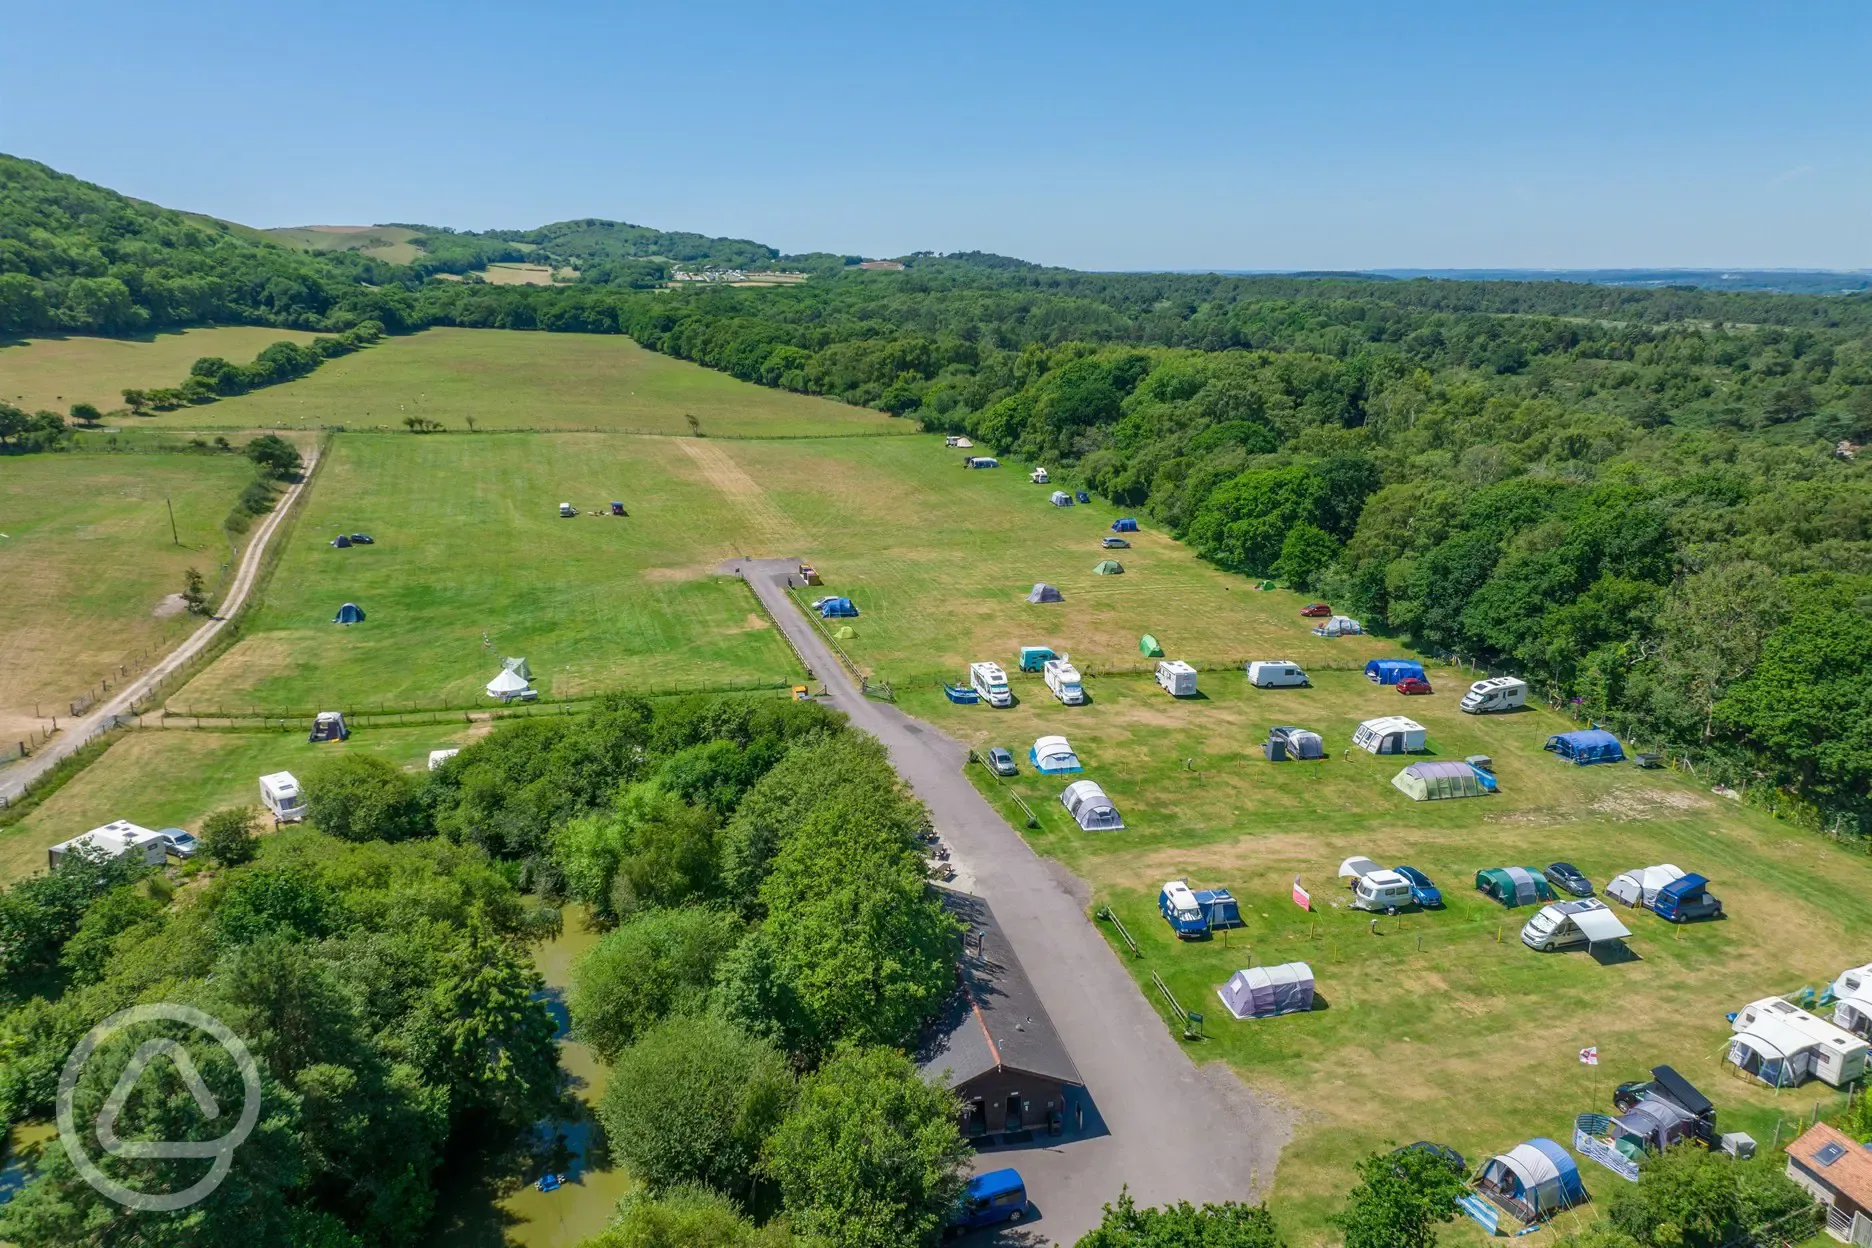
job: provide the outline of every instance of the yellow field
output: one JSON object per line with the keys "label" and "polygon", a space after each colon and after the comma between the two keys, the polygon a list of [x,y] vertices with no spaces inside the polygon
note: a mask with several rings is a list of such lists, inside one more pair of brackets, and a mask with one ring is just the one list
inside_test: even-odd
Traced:
{"label": "yellow field", "polygon": [[357,251],[365,255],[392,263],[409,264],[423,253],[411,240],[419,236],[416,231],[396,226],[306,226],[268,229],[262,232],[271,240],[285,246],[314,251]]}
{"label": "yellow field", "polygon": [[[0,345],[0,399],[31,411],[47,409],[64,414],[76,402],[89,402],[106,411],[123,407],[121,391],[126,388],[148,389],[180,385],[197,359],[216,355],[241,364],[252,360],[264,347],[284,339],[304,344],[316,335],[296,330],[244,326],[184,330],[135,340],[82,337],[32,339],[15,345]],[[169,423],[185,425],[189,410],[170,414]]]}
{"label": "yellow field", "polygon": [[555,271],[551,266],[514,263],[497,263],[479,271],[478,275],[491,284],[502,285],[551,285],[557,280],[573,280],[578,276],[575,270]]}

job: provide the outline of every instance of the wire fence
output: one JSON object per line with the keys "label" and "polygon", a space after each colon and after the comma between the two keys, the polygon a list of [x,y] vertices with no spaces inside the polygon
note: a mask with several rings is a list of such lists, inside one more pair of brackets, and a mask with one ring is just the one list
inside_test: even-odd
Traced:
{"label": "wire fence", "polygon": [[[319,708],[229,707],[192,708],[164,707],[150,727],[192,727],[239,726],[252,723],[308,727],[317,714],[337,710],[353,725],[368,723],[429,723],[457,717],[480,718],[547,713],[565,713],[594,705],[611,694],[605,691],[494,704],[487,701],[426,704],[385,702],[327,705]],[[790,689],[796,682],[791,676],[759,681],[731,681],[631,687],[621,692],[650,699],[700,695],[761,693]],[[170,721],[191,721],[177,725]]]}

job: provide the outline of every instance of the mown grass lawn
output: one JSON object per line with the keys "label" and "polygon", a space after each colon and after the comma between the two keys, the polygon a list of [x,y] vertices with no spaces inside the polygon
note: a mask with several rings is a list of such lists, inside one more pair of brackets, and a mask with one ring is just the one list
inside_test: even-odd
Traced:
{"label": "mown grass lawn", "polygon": [[[67,718],[67,702],[146,650],[163,650],[201,622],[185,615],[161,614],[165,597],[182,590],[186,568],[195,567],[215,586],[234,553],[221,526],[245,486],[254,478],[253,466],[242,457],[151,453],[113,454],[88,452],[13,456],[0,460],[0,646],[0,747],[34,727],[34,703],[42,714]],[[101,435],[81,435],[89,443],[103,445]],[[170,507],[180,545],[171,534]]]}
{"label": "mown grass lawn", "polygon": [[[1714,795],[1679,776],[1618,765],[1573,768],[1540,750],[1547,736],[1570,725],[1545,710],[1472,718],[1454,709],[1463,678],[1433,669],[1438,694],[1407,699],[1351,673],[1321,672],[1312,690],[1253,690],[1239,673],[1203,675],[1201,699],[1173,701],[1144,676],[1090,680],[1091,705],[1063,708],[1034,679],[1015,681],[1021,704],[1008,711],[952,706],[927,688],[909,691],[904,706],[978,745],[1006,744],[1022,758],[1022,777],[1002,785],[972,767],[973,780],[1021,826],[1008,792],[1020,793],[1041,821],[1028,839],[1091,883],[1095,906],[1109,905],[1145,952],[1134,961],[1109,923],[1098,924],[1169,1023],[1149,972],[1161,974],[1184,1007],[1207,1015],[1207,1038],[1192,1045],[1195,1060],[1226,1060],[1248,1082],[1293,1106],[1299,1125],[1276,1178],[1274,1201],[1301,1243],[1324,1242],[1357,1157],[1376,1147],[1431,1138],[1476,1159],[1541,1134],[1570,1145],[1573,1115],[1607,1107],[1612,1086],[1661,1062],[1675,1065],[1719,1104],[1725,1129],[1749,1130],[1767,1147],[1777,1126],[1840,1099],[1822,1084],[1777,1094],[1730,1076],[1719,1060],[1729,1033],[1724,1014],[1753,999],[1824,982],[1872,948],[1872,862]],[[1498,865],[1541,867],[1560,858],[1576,863],[1600,886],[1620,870],[1666,860],[1709,876],[1730,917],[1680,929],[1646,914],[1619,912],[1634,933],[1629,961],[1527,951],[1517,936],[1533,907],[1507,911],[1472,891],[1475,870]],[[1433,757],[1493,756],[1503,792],[1491,798],[1414,803],[1388,783],[1407,760],[1347,752],[1359,719],[1403,711],[1427,725]],[[1424,869],[1443,887],[1446,909],[1380,921],[1349,908],[1334,873],[1354,853]],[[1215,991],[1236,968],[1293,960],[1313,965],[1323,1006],[1304,1016],[1240,1023],[1227,1016]],[[1064,733],[1128,822],[1124,832],[1082,833],[1056,800],[1064,782],[1032,775],[1025,750],[1043,731]],[[1155,910],[1163,881],[1180,877],[1234,891],[1247,923],[1224,938],[1179,943]],[[1268,764],[1257,747],[1273,723],[1301,724],[1323,733],[1332,757],[1319,764]],[[1622,1180],[1582,1160],[1588,1190],[1608,1196]],[[1296,874],[1313,893],[1315,914],[1297,909],[1289,894]],[[1581,1065],[1578,1050],[1598,1045],[1602,1065]]]}
{"label": "mown grass lawn", "polygon": [[325,363],[314,373],[295,382],[152,417],[153,422],[181,428],[234,426],[396,428],[410,415],[441,421],[451,432],[466,432],[471,417],[479,429],[605,429],[687,434],[694,414],[706,435],[795,436],[836,432],[906,433],[914,426],[877,411],[759,386],[645,349],[623,336],[442,328],[384,340],[375,346]]}
{"label": "mown grass lawn", "polygon": [[[1121,512],[1102,502],[1057,509],[1047,501],[1054,486],[1035,486],[1012,460],[1000,470],[963,470],[964,451],[945,448],[937,436],[810,442],[725,442],[712,446],[738,467],[754,492],[739,503],[766,554],[804,556],[823,575],[826,592],[850,595],[862,612],[847,650],[872,676],[897,682],[940,675],[961,680],[970,661],[992,658],[1009,666],[1023,644],[1049,644],[1084,664],[1140,664],[1139,635],[1157,635],[1171,656],[1206,661],[1254,657],[1352,665],[1397,648],[1375,638],[1319,639],[1297,613],[1306,600],[1286,591],[1260,592],[1251,581],[1213,568],[1145,520],[1130,549],[1106,550],[1099,544]],[[1064,603],[1028,605],[1024,595],[1042,579],[1061,589]],[[1123,575],[1099,576],[1092,567],[1107,556],[1123,564]]]}
{"label": "mown grass lawn", "polygon": [[81,337],[36,338],[0,345],[0,400],[29,410],[50,409],[64,415],[75,402],[90,402],[104,412],[124,406],[121,391],[126,388],[150,389],[180,386],[196,360],[214,355],[245,364],[272,342],[287,340],[304,344],[316,335],[309,332],[265,327],[235,326],[174,331],[136,339]]}
{"label": "mown grass lawn", "polygon": [[[241,642],[169,699],[171,708],[311,710],[484,703],[483,687],[507,656],[526,656],[543,695],[568,696],[627,686],[654,688],[787,679],[796,671],[791,655],[742,582],[714,571],[736,553],[734,528],[683,440],[571,434],[410,435],[342,434],[335,441],[256,618]],[[345,628],[330,622],[348,600],[366,611],[365,623]],[[375,537],[374,545],[333,549],[333,535],[362,531]],[[613,499],[626,501],[627,519],[598,514]],[[573,502],[583,515],[560,519],[559,502]]]}
{"label": "mown grass lawn", "polygon": [[311,744],[303,731],[281,732],[146,729],[125,734],[98,759],[17,823],[0,829],[0,883],[46,869],[45,848],[113,820],[124,819],[155,830],[174,825],[198,831],[203,816],[228,805],[259,805],[258,776],[283,769],[302,776],[316,761],[347,751],[371,753],[412,771],[425,770],[428,751],[461,744],[486,726],[460,722],[430,726],[388,727],[356,732],[345,742]]}

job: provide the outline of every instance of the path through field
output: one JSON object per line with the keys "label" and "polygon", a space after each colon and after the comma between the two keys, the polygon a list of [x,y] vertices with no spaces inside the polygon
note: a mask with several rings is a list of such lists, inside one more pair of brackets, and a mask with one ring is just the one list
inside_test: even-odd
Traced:
{"label": "path through field", "polygon": [[740,514],[754,549],[743,553],[770,556],[797,545],[797,532],[791,520],[773,501],[764,488],[728,454],[717,446],[701,439],[679,439],[679,444],[696,464],[708,482],[720,493],[727,504]]}
{"label": "path through field", "polygon": [[264,555],[282,523],[310,479],[320,453],[316,446],[305,460],[300,480],[289,486],[249,542],[218,615],[205,622],[175,650],[80,719],[66,723],[61,732],[31,756],[0,770],[0,805],[17,799],[28,785],[71,755],[110,724],[116,716],[131,713],[132,707],[167,676],[198,654],[219,634],[238,611],[255,585]]}
{"label": "path through field", "polygon": [[1220,1062],[1196,1068],[1127,975],[1085,913],[1081,884],[1056,864],[1040,858],[965,778],[966,747],[931,725],[861,696],[784,588],[792,561],[749,561],[729,566],[743,574],[827,689],[827,701],[886,744],[896,768],[929,809],[936,829],[975,876],[977,892],[988,900],[1085,1080],[1104,1132],[1077,1139],[1073,1134],[976,1156],[978,1169],[1016,1166],[1021,1172],[1040,1218],[1005,1242],[1033,1243],[1032,1235],[1069,1245],[1100,1222],[1101,1208],[1127,1183],[1139,1205],[1255,1199],[1267,1191],[1291,1127],[1283,1112],[1253,1094]]}

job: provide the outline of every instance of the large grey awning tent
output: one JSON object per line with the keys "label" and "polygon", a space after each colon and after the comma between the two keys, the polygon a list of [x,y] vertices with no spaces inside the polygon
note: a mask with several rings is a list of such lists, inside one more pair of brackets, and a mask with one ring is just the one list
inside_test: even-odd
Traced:
{"label": "large grey awning tent", "polygon": [[1314,991],[1314,977],[1309,965],[1302,961],[1269,967],[1252,967],[1237,971],[1217,992],[1222,1001],[1236,1019],[1264,1018],[1288,1013],[1309,1011],[1312,1007]]}
{"label": "large grey awning tent", "polygon": [[1431,761],[1411,764],[1399,772],[1392,780],[1393,786],[1417,801],[1480,796],[1495,789],[1494,778],[1465,762]]}
{"label": "large grey awning tent", "polygon": [[364,621],[366,613],[354,603],[347,602],[343,604],[334,618],[333,622],[342,625],[348,625]]}
{"label": "large grey awning tent", "polygon": [[1035,584],[1027,597],[1028,603],[1047,603],[1063,601],[1063,596],[1057,588],[1044,582]]}
{"label": "large grey awning tent", "polygon": [[1074,782],[1061,793],[1060,800],[1083,830],[1120,830],[1125,827],[1122,818],[1110,799],[1096,782],[1088,779]]}

